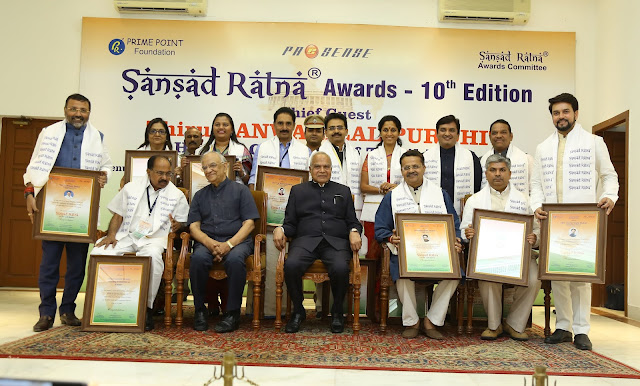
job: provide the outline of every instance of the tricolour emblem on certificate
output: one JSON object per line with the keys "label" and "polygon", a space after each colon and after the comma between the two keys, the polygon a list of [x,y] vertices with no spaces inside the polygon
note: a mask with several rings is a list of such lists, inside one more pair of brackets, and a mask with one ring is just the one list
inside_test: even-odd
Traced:
{"label": "tricolour emblem on certificate", "polygon": [[267,206],[267,226],[278,226],[283,224],[286,207],[291,189],[295,185],[308,181],[310,173],[306,170],[302,170],[282,168],[259,166],[256,182],[256,190],[263,191],[267,194],[268,199]]}

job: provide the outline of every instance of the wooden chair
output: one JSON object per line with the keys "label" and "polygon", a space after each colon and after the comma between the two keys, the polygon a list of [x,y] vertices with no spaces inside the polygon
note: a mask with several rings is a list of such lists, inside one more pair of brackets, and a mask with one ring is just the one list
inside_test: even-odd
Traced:
{"label": "wooden chair", "polygon": [[[266,221],[267,193],[260,191],[251,191],[255,203],[259,213],[260,218],[255,220],[255,227],[252,234],[254,241],[254,253],[245,259],[247,274],[246,280],[253,283],[253,317],[252,326],[254,330],[258,330],[260,326],[260,319],[263,318],[264,308],[264,298],[262,295],[264,291],[266,272]],[[177,306],[176,319],[175,323],[179,327],[183,325],[183,280],[189,278],[190,251],[190,234],[184,231],[181,236],[182,241],[182,245],[176,271],[176,278],[178,279],[177,294]],[[214,262],[209,274],[210,277],[216,280],[221,280],[227,277],[223,262]]]}
{"label": "wooden chair", "polygon": [[[354,335],[358,335],[360,328],[359,315],[361,276],[360,260],[357,251],[354,251],[350,265],[349,282],[349,289],[347,295],[348,302],[347,317],[348,322],[354,321],[352,326]],[[283,286],[284,280],[284,263],[288,255],[286,246],[280,253],[276,268],[276,314],[275,329],[279,331],[283,323],[281,318]],[[304,280],[311,280],[315,283],[321,283],[330,280],[328,272],[323,262],[318,259],[308,268],[302,278]],[[291,301],[287,293],[287,307],[286,318],[290,318],[291,308]],[[323,302],[328,299],[323,299]]]}
{"label": "wooden chair", "polygon": [[[381,243],[382,251],[382,257],[380,281],[380,329],[381,333],[385,334],[387,330],[387,324],[389,305],[389,289],[391,286],[392,282],[390,274],[390,257],[391,253],[386,243]],[[462,333],[463,327],[463,315],[464,287],[461,280],[452,299],[453,305],[453,312],[456,317],[457,329],[458,333]],[[429,287],[427,296],[430,302],[433,287]],[[462,254],[459,254],[460,264],[464,263]]]}

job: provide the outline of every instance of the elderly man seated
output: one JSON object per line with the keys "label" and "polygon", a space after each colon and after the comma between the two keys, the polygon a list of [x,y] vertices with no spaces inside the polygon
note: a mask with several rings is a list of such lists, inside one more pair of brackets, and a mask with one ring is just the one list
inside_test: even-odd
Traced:
{"label": "elderly man seated", "polygon": [[[528,336],[524,331],[534,302],[542,284],[538,279],[538,267],[536,261],[536,257],[532,255],[528,273],[529,277],[529,283],[527,287],[518,286],[515,292],[514,301],[506,320],[502,323],[502,284],[484,281],[479,281],[479,287],[484,306],[488,316],[488,328],[482,333],[481,338],[485,340],[494,340],[504,332],[508,334],[512,339],[523,341],[528,340]],[[469,198],[466,203],[461,224],[466,239],[470,240],[476,235],[472,223],[475,208],[531,215],[533,215],[527,195],[517,190],[510,181],[511,173],[511,160],[499,154],[493,154],[487,158],[485,175],[488,183],[483,189]],[[539,230],[538,221],[534,221],[533,233],[527,235],[527,240],[530,244],[535,246],[538,240]]]}
{"label": "elderly man seated", "polygon": [[151,309],[159,287],[164,267],[162,255],[167,245],[167,237],[169,233],[182,227],[187,218],[189,207],[184,194],[170,181],[173,173],[171,162],[165,156],[151,156],[147,164],[147,176],[135,178],[124,186],[108,205],[108,209],[113,213],[106,236],[97,242],[91,253],[93,255],[122,255],[129,252],[134,252],[138,255],[152,257],[145,328],[148,332],[154,328]]}
{"label": "elderly man seated", "polygon": [[[437,185],[424,177],[425,167],[423,154],[416,150],[409,150],[402,155],[400,159],[403,182],[383,198],[375,216],[375,238],[380,242],[389,242],[392,253],[390,260],[390,270],[391,278],[396,284],[399,299],[403,306],[402,313],[402,319],[405,329],[402,334],[403,338],[411,339],[417,337],[420,330],[420,326],[415,293],[415,283],[412,279],[399,279],[399,265],[396,247],[400,245],[401,241],[396,232],[395,213],[453,214],[457,237],[459,234],[459,220],[449,196],[446,192]],[[450,299],[457,287],[459,280],[439,280],[423,325],[425,335],[433,339],[444,339],[442,333],[437,330],[435,326],[443,326]],[[461,252],[460,238],[456,238],[455,247],[456,251]]]}
{"label": "elderly man seated", "polygon": [[207,309],[204,303],[209,272],[214,262],[223,262],[228,279],[228,292],[226,312],[214,328],[217,333],[231,332],[238,328],[239,323],[243,291],[246,279],[245,258],[254,252],[251,234],[254,228],[254,219],[259,218],[259,213],[249,189],[243,184],[236,183],[227,178],[227,162],[224,156],[216,152],[203,154],[201,161],[204,174],[210,184],[194,194],[189,213],[188,222],[192,238],[195,240],[190,266],[190,277],[195,309],[194,329],[200,331],[208,330]]}
{"label": "elderly man seated", "polygon": [[327,268],[334,300],[331,310],[332,314],[331,329],[332,333],[341,333],[344,329],[343,303],[349,283],[349,266],[353,251],[358,251],[362,243],[361,238],[362,226],[357,219],[350,189],[344,185],[330,181],[332,168],[330,156],[323,152],[315,152],[311,158],[310,165],[311,181],[297,185],[292,188],[286,208],[283,226],[274,229],[274,245],[281,251],[285,246],[287,237],[294,238],[289,247],[289,254],[284,266],[285,281],[294,307],[294,312],[284,329],[286,333],[296,333],[306,317],[303,300],[302,276],[315,260],[320,259]]}

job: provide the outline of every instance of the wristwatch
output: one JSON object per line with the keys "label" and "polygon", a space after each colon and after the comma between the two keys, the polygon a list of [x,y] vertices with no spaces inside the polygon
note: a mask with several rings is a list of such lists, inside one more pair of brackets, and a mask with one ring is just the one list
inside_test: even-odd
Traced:
{"label": "wristwatch", "polygon": [[353,228],[349,231],[352,232],[358,232],[359,233],[358,229],[357,228]]}

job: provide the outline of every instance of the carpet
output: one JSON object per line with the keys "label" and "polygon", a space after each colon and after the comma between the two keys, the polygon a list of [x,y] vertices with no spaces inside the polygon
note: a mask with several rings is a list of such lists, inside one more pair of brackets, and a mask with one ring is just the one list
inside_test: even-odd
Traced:
{"label": "carpet", "polygon": [[[352,336],[350,327],[342,334],[330,334],[327,321],[316,320],[311,312],[298,334],[287,334],[274,331],[273,320],[263,321],[260,331],[252,332],[249,318],[243,317],[240,330],[227,334],[217,334],[213,331],[199,332],[192,330],[192,319],[186,319],[186,327],[165,329],[161,327],[145,334],[81,332],[78,327],[62,326],[0,346],[0,357],[80,360],[129,361],[173,363],[219,364],[225,351],[233,351],[241,365],[409,371],[505,374],[531,374],[536,365],[546,366],[548,375],[568,375],[598,377],[640,378],[640,371],[593,352],[576,350],[572,344],[547,345],[543,343],[543,330],[536,325],[528,331],[531,338],[528,342],[518,342],[505,337],[492,342],[482,341],[479,337],[480,331],[472,335],[457,335],[453,329],[444,329],[446,340],[435,341],[422,336],[412,340],[401,338],[402,326],[391,325],[386,335],[380,334],[377,325],[364,319],[360,336]],[[209,320],[211,328],[218,319]],[[161,318],[157,318],[156,325],[161,326]],[[192,308],[185,315],[193,314]]]}

